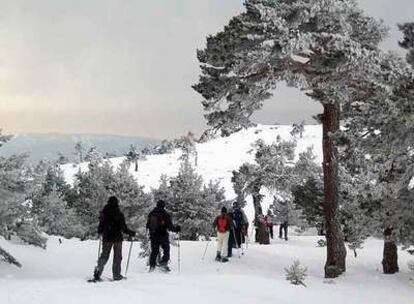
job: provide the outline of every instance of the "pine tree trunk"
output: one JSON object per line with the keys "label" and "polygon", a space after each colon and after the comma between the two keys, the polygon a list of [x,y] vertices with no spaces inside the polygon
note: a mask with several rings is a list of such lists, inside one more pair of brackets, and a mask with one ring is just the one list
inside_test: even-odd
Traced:
{"label": "pine tree trunk", "polygon": [[346,270],[346,250],[340,225],[337,214],[338,210],[338,174],[337,151],[334,140],[334,136],[340,127],[340,106],[338,102],[324,104],[324,111],[322,120],[323,126],[323,153],[324,191],[325,196],[323,205],[324,209],[326,229],[327,253],[327,260],[325,266],[325,278],[336,278]]}
{"label": "pine tree trunk", "polygon": [[138,162],[136,159],[135,164],[135,172],[138,172]]}
{"label": "pine tree trunk", "polygon": [[398,259],[398,248],[397,248],[395,236],[392,228],[388,228],[384,230],[384,241],[383,262],[382,260],[383,270],[384,274],[393,274],[399,272]]}

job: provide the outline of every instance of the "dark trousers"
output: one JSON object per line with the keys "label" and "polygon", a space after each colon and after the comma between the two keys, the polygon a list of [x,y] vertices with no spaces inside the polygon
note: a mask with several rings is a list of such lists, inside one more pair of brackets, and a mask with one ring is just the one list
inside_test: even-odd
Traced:
{"label": "dark trousers", "polygon": [[283,238],[282,235],[283,233],[282,232],[284,231],[284,237],[286,241],[288,238],[288,222],[283,222],[285,223],[280,224],[279,233],[279,238]]}
{"label": "dark trousers", "polygon": [[228,251],[228,257],[231,257],[232,255],[232,249],[235,248],[241,248],[241,245],[244,237],[241,229],[231,229],[229,232]]}
{"label": "dark trousers", "polygon": [[98,264],[96,268],[96,273],[98,277],[100,277],[109,258],[112,247],[113,247],[113,253],[114,251],[112,269],[114,279],[117,279],[121,277],[121,273],[122,251],[122,242],[103,242],[102,247],[102,252],[98,260]]}
{"label": "dark trousers", "polygon": [[269,225],[268,228],[271,239],[275,238],[274,237],[273,225]]}
{"label": "dark trousers", "polygon": [[163,235],[161,236],[151,236],[151,246],[150,263],[150,267],[154,267],[156,266],[157,256],[159,255],[160,247],[161,247],[163,251],[163,255],[161,261],[161,265],[166,265],[168,262],[170,258],[170,251],[169,236],[167,235]]}

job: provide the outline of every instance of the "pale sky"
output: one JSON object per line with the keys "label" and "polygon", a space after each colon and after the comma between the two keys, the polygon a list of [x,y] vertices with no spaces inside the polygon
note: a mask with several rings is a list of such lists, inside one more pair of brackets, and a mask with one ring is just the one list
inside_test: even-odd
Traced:
{"label": "pale sky", "polygon": [[[200,133],[205,126],[200,96],[190,86],[198,81],[199,69],[195,49],[203,47],[206,36],[221,30],[231,17],[242,10],[242,0],[152,0],[0,0],[0,127],[9,133],[43,133],[47,132],[70,133],[97,133],[155,137],[176,137],[190,130]],[[319,105],[307,100],[293,89],[281,88],[277,94],[254,119],[259,123],[290,123],[306,119],[311,122],[310,116],[319,112]],[[414,20],[414,0],[360,0],[361,4],[371,15],[383,19],[392,27],[398,22]],[[386,48],[397,48],[398,33],[394,26]]]}

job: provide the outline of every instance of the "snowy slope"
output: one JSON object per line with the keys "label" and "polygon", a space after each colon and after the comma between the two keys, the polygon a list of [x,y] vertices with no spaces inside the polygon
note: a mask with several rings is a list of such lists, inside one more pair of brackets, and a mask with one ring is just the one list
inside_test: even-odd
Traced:
{"label": "snowy slope", "polygon": [[[235,198],[235,194],[231,182],[232,171],[238,169],[244,162],[254,162],[254,152],[251,147],[259,138],[269,144],[275,141],[278,135],[285,140],[292,140],[295,138],[290,135],[291,126],[269,126],[259,125],[259,126],[238,132],[226,138],[218,138],[202,144],[197,145],[198,155],[198,164],[197,171],[204,179],[207,183],[210,179],[219,181],[226,191],[226,197],[230,200]],[[177,174],[179,169],[181,151],[177,150],[172,154],[148,156],[146,161],[139,162],[139,173],[134,172],[131,166],[131,172],[136,178],[139,184],[145,186],[146,191],[158,186],[161,175],[173,176]],[[314,146],[314,152],[318,158],[318,162],[322,162],[322,130],[320,125],[310,125],[305,127],[303,138],[297,138],[297,153],[303,152],[310,146]],[[64,171],[66,180],[73,184],[74,176],[78,171],[79,167],[69,164],[62,167]],[[265,209],[273,200],[272,195],[268,193],[262,193],[265,195],[263,205]],[[112,166],[117,167],[125,158],[117,158],[111,159]],[[252,219],[253,211],[252,204],[248,204],[246,211],[247,215]],[[87,163],[80,164],[81,170],[87,170]],[[248,197],[248,202],[252,201]]]}
{"label": "snowy slope", "polygon": [[[95,264],[98,245],[96,241],[81,242],[76,240],[64,240],[61,246],[55,237],[49,239],[47,250],[16,244],[7,243],[0,237],[0,246],[9,250],[25,265],[20,269],[0,262],[0,304],[100,304],[127,303],[210,304],[226,303],[249,304],[284,304],[313,303],[326,304],[330,303],[341,304],[412,304],[414,297],[414,287],[410,286],[407,265],[409,257],[407,253],[400,253],[401,272],[395,275],[385,275],[380,272],[381,267],[382,241],[370,239],[356,259],[350,252],[348,256],[348,268],[346,274],[333,281],[328,281],[323,278],[323,268],[325,257],[325,248],[315,247],[318,236],[292,236],[288,242],[276,240],[267,246],[251,244],[242,258],[233,257],[228,264],[214,262],[215,244],[210,243],[205,260],[201,259],[206,242],[181,242],[181,273],[178,272],[177,247],[172,247],[172,272],[168,274],[158,272],[147,273],[146,261],[137,258],[138,252],[138,244],[134,244],[127,280],[119,282],[85,283],[86,278],[91,275]],[[308,268],[307,288],[300,286],[294,286],[285,280],[284,268],[292,264],[295,258],[300,259],[301,263]],[[123,272],[125,268],[129,244],[124,242],[124,251]],[[107,278],[111,278],[111,268],[108,264],[103,275]]]}

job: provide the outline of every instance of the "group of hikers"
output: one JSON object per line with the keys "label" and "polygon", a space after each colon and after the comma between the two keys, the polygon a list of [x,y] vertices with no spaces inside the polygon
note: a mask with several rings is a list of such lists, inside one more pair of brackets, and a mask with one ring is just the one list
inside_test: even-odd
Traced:
{"label": "group of hikers", "polygon": [[[92,281],[99,281],[112,249],[113,249],[113,263],[112,268],[113,280],[118,281],[124,278],[121,273],[122,250],[123,234],[129,235],[132,239],[137,233],[127,227],[124,215],[120,209],[119,205],[119,201],[117,197],[111,196],[101,212],[99,219],[98,233],[101,237],[102,245],[99,250],[100,252],[97,264],[95,268]],[[215,219],[213,223],[213,228],[217,235],[217,250],[216,261],[225,262],[233,255],[233,248],[240,249],[248,237],[248,220],[240,205],[235,201],[231,208],[222,207],[221,212]],[[165,210],[166,204],[164,200],[158,200],[156,206],[149,214],[147,220],[146,227],[149,233],[150,245],[151,251],[149,261],[149,271],[152,272],[157,266],[169,272],[168,264],[170,257],[170,248],[169,231],[177,233],[181,232],[181,226],[173,224],[170,214]],[[271,213],[268,213],[265,218],[265,222],[273,239],[273,223]],[[281,238],[282,229],[285,229],[285,237],[287,241],[287,223],[285,228],[280,227],[280,236]],[[160,247],[162,250],[162,256],[160,260],[158,258],[160,254]]]}

